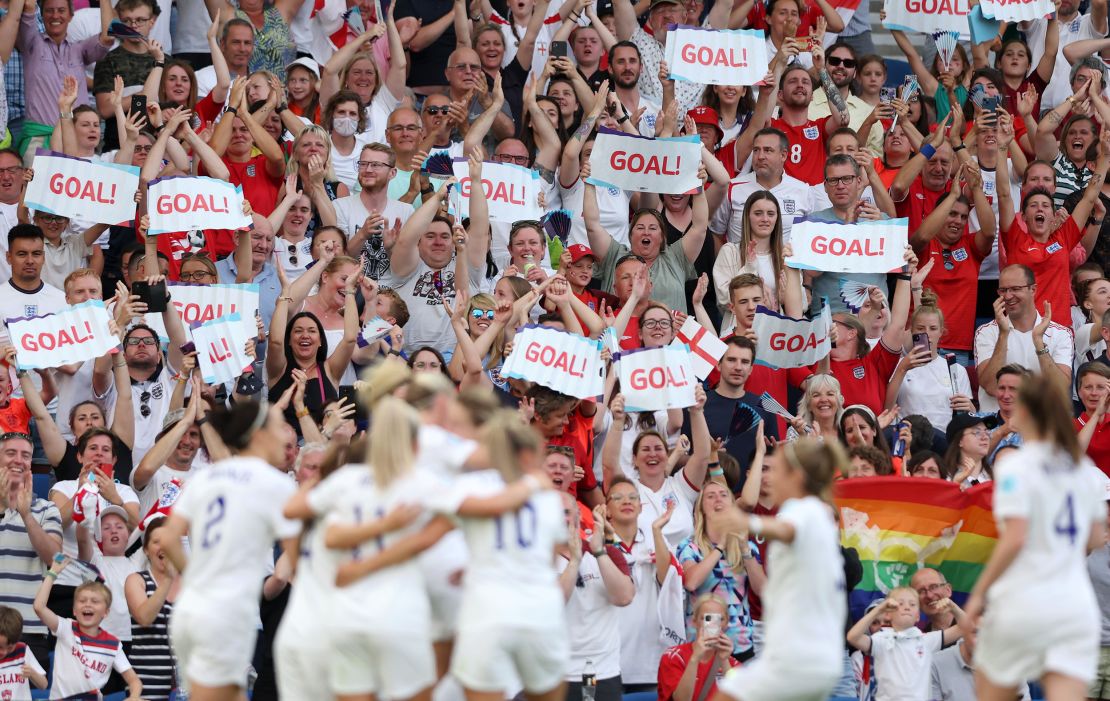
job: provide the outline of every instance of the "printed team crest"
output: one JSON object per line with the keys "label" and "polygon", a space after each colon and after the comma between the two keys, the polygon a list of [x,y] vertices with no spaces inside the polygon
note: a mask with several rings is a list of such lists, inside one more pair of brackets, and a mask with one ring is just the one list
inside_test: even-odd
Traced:
{"label": "printed team crest", "polygon": [[607,188],[609,194],[614,197],[619,195],[621,191],[620,188],[612,187]]}
{"label": "printed team crest", "polygon": [[663,506],[664,510],[672,507],[677,507],[678,503],[677,499],[673,493],[669,493],[663,500]]}
{"label": "printed team crest", "polygon": [[1059,242],[1054,242],[1045,249],[1046,254],[1053,254],[1063,249]]}
{"label": "printed team crest", "polygon": [[853,369],[853,375],[855,379],[860,380],[864,379],[865,375],[865,366],[858,366]]}
{"label": "printed team crest", "polygon": [[962,262],[968,259],[968,254],[965,248],[961,247],[962,248],[954,249],[952,252],[953,259],[959,262]]}
{"label": "printed team crest", "polygon": [[785,213],[790,215],[795,214],[796,210],[796,205],[795,201],[791,198],[787,198],[782,201],[783,209]]}
{"label": "printed team crest", "polygon": [[24,305],[24,312],[23,316],[30,318],[37,315],[37,305]]}
{"label": "printed team crest", "polygon": [[819,131],[818,127],[815,126],[811,127],[805,127],[803,130],[803,134],[806,139],[811,140],[815,140],[819,138]]}
{"label": "printed team crest", "polygon": [[161,383],[155,383],[151,388],[151,394],[153,398],[157,399],[161,399],[163,396],[163,389]]}
{"label": "printed team crest", "polygon": [[253,163],[246,166],[246,173],[248,177],[256,177],[256,167]]}

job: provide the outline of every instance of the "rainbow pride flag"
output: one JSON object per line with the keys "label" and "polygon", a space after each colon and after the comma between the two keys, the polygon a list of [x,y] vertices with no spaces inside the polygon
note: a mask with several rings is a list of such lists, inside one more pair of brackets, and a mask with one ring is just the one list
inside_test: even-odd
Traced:
{"label": "rainbow pride flag", "polygon": [[870,601],[884,597],[895,587],[909,585],[911,577],[921,567],[931,567],[940,571],[952,586],[953,600],[962,605],[990,556],[997,539],[997,533],[992,513],[993,484],[988,482],[963,491],[954,483],[928,478],[874,477],[838,481],[835,486],[834,497],[841,518],[842,546],[856,550],[863,566],[863,581],[850,593],[850,608],[854,617],[860,617]]}

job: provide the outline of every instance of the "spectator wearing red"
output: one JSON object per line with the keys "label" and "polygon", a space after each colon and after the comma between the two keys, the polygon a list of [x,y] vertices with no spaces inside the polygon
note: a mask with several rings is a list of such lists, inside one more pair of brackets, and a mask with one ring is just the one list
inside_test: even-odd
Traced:
{"label": "spectator wearing red", "polygon": [[669,648],[660,659],[658,678],[658,701],[695,701],[715,697],[717,680],[728,670],[741,664],[732,656],[732,642],[724,632],[724,623],[727,613],[727,604],[717,594],[705,594],[695,603],[693,616],[696,635],[694,641]]}
{"label": "spectator wearing red", "polygon": [[1079,434],[1080,445],[1099,469],[1110,476],[1110,416],[1107,415],[1106,406],[1110,390],[1110,366],[1100,362],[1089,362],[1080,367],[1077,373],[1077,394],[1084,408],[1083,412],[1075,421],[1075,426]]}
{"label": "spectator wearing red", "polygon": [[848,114],[837,111],[832,115],[815,120],[809,118],[808,112],[813,96],[813,80],[809,72],[799,64],[792,64],[780,77],[778,94],[781,106],[780,118],[771,119],[770,126],[786,134],[790,144],[785,166],[785,173],[811,185],[818,185],[824,181],[824,166],[827,156],[826,146],[829,134],[837,128],[847,125]]}
{"label": "spectator wearing red", "polygon": [[[909,231],[917,230],[929,212],[933,211],[941,197],[948,191],[948,184],[957,160],[953,149],[946,137],[946,128],[950,120],[946,119],[937,125],[936,129],[919,151],[902,166],[889,188],[891,199],[895,202],[897,215],[909,218]],[[1003,180],[999,174],[998,180]]]}

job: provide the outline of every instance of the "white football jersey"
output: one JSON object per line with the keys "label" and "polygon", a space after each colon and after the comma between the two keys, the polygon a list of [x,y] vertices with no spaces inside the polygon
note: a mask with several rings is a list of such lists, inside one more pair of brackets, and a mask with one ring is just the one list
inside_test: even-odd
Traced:
{"label": "white football jersey", "polygon": [[[557,492],[546,490],[535,494],[517,511],[494,518],[461,518],[460,523],[470,552],[459,622],[460,627],[470,622],[499,622],[515,626],[527,626],[529,621],[540,623],[563,614],[563,595],[558,583],[553,557],[555,546],[567,542],[567,529],[562,500]],[[506,485],[497,470],[486,470],[460,475],[450,491],[434,505],[439,511],[454,515],[466,498],[491,496],[504,490]]]}
{"label": "white football jersey", "polygon": [[283,518],[282,509],[297,487],[291,478],[263,460],[253,457],[231,457],[193,475],[174,506],[172,513],[184,517],[189,524],[191,555],[184,576],[181,595],[175,605],[175,612],[193,607],[199,611],[231,615],[235,613],[257,617],[260,594],[264,578],[271,566],[275,541],[297,536],[301,523]]}

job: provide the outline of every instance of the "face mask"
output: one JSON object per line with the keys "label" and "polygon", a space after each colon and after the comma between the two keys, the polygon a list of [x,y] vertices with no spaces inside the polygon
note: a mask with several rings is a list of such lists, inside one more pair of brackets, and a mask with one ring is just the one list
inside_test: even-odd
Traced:
{"label": "face mask", "polygon": [[333,121],[333,131],[338,134],[345,137],[353,136],[357,132],[358,126],[358,119],[354,117],[336,117]]}

